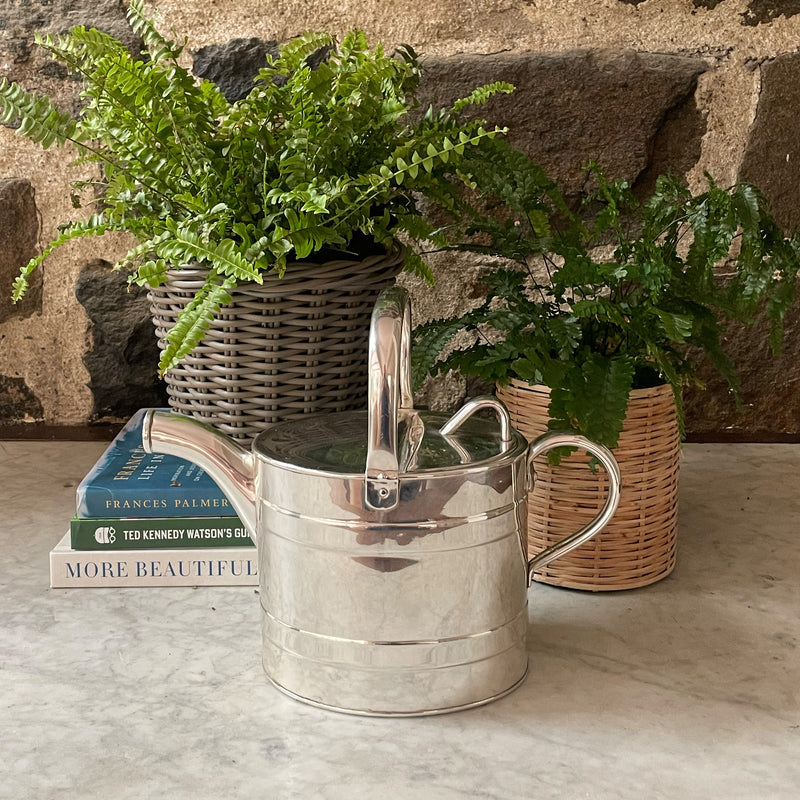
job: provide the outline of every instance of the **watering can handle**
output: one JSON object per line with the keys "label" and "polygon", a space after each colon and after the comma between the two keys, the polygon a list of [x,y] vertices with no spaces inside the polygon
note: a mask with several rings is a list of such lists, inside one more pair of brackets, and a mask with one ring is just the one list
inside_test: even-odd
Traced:
{"label": "watering can handle", "polygon": [[490,409],[494,411],[500,425],[500,437],[503,452],[507,450],[512,440],[512,427],[508,411],[502,402],[491,396],[480,396],[468,400],[440,429],[441,434],[446,437],[456,432],[463,423],[476,412],[485,409]]}
{"label": "watering can handle", "polygon": [[620,469],[610,450],[604,446],[594,443],[582,436],[558,432],[551,432],[543,435],[532,442],[529,450],[528,467],[531,486],[534,479],[533,461],[540,454],[562,446],[577,447],[590,453],[602,464],[608,476],[609,485],[607,498],[603,508],[591,522],[572,534],[542,551],[528,561],[528,582],[532,582],[535,571],[586,542],[602,530],[613,516],[619,503],[621,483]]}
{"label": "watering can handle", "polygon": [[368,373],[368,425],[365,479],[365,504],[372,510],[389,510],[397,506],[399,499],[398,422],[403,413],[413,411],[413,395],[411,389],[410,366],[411,316],[408,292],[398,285],[382,291],[373,310],[369,338]]}

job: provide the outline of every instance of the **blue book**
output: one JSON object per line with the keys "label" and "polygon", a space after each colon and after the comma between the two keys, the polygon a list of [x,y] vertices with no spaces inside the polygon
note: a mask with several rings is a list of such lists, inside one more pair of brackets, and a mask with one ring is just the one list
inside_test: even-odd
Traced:
{"label": "blue book", "polygon": [[77,517],[82,518],[216,517],[233,516],[235,512],[218,486],[202,469],[190,462],[171,455],[146,453],[142,444],[142,422],[147,409],[140,409],[129,420],[77,488]]}

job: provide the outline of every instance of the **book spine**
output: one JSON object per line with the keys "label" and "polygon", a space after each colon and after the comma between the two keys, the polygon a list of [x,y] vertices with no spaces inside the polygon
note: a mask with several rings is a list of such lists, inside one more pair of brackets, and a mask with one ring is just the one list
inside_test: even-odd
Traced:
{"label": "book spine", "polygon": [[124,518],[94,518],[90,519],[72,518],[70,525],[70,540],[72,549],[107,551],[133,549],[232,547],[252,546],[253,542],[238,517],[176,517],[128,519]]}
{"label": "book spine", "polygon": [[79,515],[83,518],[134,517],[152,517],[209,516],[214,517],[234,514],[233,509],[228,500],[217,487],[207,488],[189,486],[171,487],[156,487],[131,485],[110,487],[97,485],[80,485],[77,492],[77,506]]}
{"label": "book spine", "polygon": [[150,587],[185,586],[250,586],[258,584],[258,561],[255,547],[247,548],[216,548],[187,550],[123,551],[114,552],[80,551],[56,548],[50,552],[50,588]]}

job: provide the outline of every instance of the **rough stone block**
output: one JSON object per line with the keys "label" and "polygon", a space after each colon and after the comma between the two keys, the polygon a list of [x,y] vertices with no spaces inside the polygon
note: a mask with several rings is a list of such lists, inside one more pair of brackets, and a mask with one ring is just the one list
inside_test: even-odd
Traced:
{"label": "rough stone block", "polygon": [[215,82],[229,102],[235,102],[248,94],[253,85],[253,81],[258,72],[266,63],[266,54],[278,56],[278,44],[274,41],[266,42],[257,38],[243,39],[239,38],[222,45],[209,45],[198,50],[194,55],[192,72],[199,77]]}
{"label": "rough stone block", "polygon": [[22,378],[0,375],[0,426],[22,422],[34,422],[43,420],[43,408],[41,403]]}
{"label": "rough stone block", "polygon": [[793,230],[800,229],[800,204],[797,199],[800,185],[800,139],[797,135],[797,108],[800,101],[800,53],[784,54],[761,66],[761,88],[755,117],[738,176],[757,185],[767,196],[781,224]]}
{"label": "rough stone block", "polygon": [[[737,414],[731,403],[725,403],[724,387],[716,376],[709,379],[709,390],[696,400],[693,395],[687,405],[690,430],[701,432],[730,428],[731,430],[800,433],[800,395],[797,388],[800,381],[800,302],[788,316],[783,354],[778,358],[773,358],[767,345],[768,325],[763,319],[750,328],[730,327],[727,338],[728,348],[740,369],[745,397],[745,409]],[[761,89],[755,118],[739,172],[740,179],[752,182],[762,190],[770,202],[780,224],[790,231],[800,231],[800,207],[797,202],[800,183],[800,144],[796,130],[796,109],[800,96],[800,54],[786,54],[762,65]]]}
{"label": "rough stone block", "polygon": [[126,19],[126,4],[120,0],[39,0],[4,0],[0,10],[0,29],[5,32],[4,40],[39,32],[64,33],[76,24],[95,28],[114,36],[130,46],[136,45],[139,41],[128,25]]}
{"label": "rough stone block", "polygon": [[163,382],[157,378],[158,349],[145,289],[133,286],[129,291],[124,274],[111,270],[108,262],[97,260],[86,264],[79,274],[75,294],[90,318],[92,342],[83,360],[90,375],[89,387],[94,397],[93,417],[125,418],[139,408],[166,405],[166,392]]}
{"label": "rough stone block", "polygon": [[724,346],[739,372],[742,392],[742,408],[738,409],[725,381],[708,366],[700,369],[700,376],[706,383],[706,389],[687,392],[685,399],[687,435],[719,432],[758,438],[800,433],[800,343],[800,308],[796,307],[787,315],[783,348],[778,357],[773,356],[768,340],[769,330],[768,322],[762,318],[749,327],[737,324],[728,326]]}
{"label": "rough stone block", "polygon": [[800,13],[800,0],[751,0],[743,16],[743,24],[751,26],[755,26],[771,22],[779,17],[783,16],[788,18]]}
{"label": "rough stone block", "polygon": [[15,305],[11,300],[11,286],[21,267],[37,254],[37,246],[39,226],[33,187],[28,181],[20,179],[0,179],[0,324],[11,317],[25,317],[41,311],[42,291],[42,274],[38,270],[31,276],[30,287],[24,298]]}
{"label": "rough stone block", "polygon": [[707,67],[700,58],[622,51],[598,51],[580,50],[557,54],[462,55],[428,59],[422,92],[423,104],[445,105],[470,92],[477,85],[502,80],[515,84],[517,91],[511,95],[496,97],[476,112],[495,123],[509,126],[509,141],[525,151],[559,182],[568,195],[579,195],[584,189],[586,177],[582,167],[590,160],[596,160],[610,178],[626,178],[632,183],[644,175],[653,161],[657,138],[669,118],[674,121],[669,133],[671,157],[664,161],[660,143],[659,169],[679,172],[695,162],[704,128],[693,99],[698,77]]}

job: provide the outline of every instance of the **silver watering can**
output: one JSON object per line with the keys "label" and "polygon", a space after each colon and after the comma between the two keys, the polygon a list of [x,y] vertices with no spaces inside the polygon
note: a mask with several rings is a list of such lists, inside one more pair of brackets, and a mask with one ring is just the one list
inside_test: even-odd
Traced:
{"label": "silver watering can", "polygon": [[[299,700],[330,709],[374,716],[428,715],[480,705],[505,695],[520,684],[527,673],[527,589],[534,571],[596,535],[614,514],[619,500],[619,469],[610,451],[579,436],[548,432],[530,445],[511,425],[505,406],[492,397],[471,399],[452,417],[414,410],[409,377],[410,310],[407,292],[395,286],[381,294],[372,317],[369,346],[368,410],[317,415],[275,425],[258,436],[249,450],[209,426],[188,417],[151,410],[145,420],[143,438],[146,451],[171,454],[197,463],[217,482],[258,544],[264,669],[276,687]],[[561,446],[577,446],[597,457],[609,475],[609,494],[604,508],[592,523],[529,560],[526,551],[526,494],[533,480],[532,460],[540,453]],[[498,420],[474,416],[480,409],[491,409]]]}

